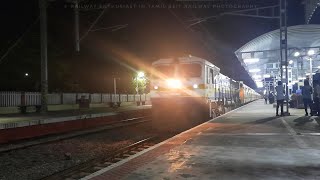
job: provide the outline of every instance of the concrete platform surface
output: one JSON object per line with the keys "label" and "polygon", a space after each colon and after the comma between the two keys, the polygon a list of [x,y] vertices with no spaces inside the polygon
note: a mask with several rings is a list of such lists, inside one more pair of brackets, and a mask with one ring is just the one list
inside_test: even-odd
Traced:
{"label": "concrete platform surface", "polygon": [[274,180],[287,179],[320,179],[320,129],[317,121],[319,117],[304,117],[304,110],[296,109],[290,110],[292,116],[280,117],[276,117],[274,108],[270,105],[265,105],[263,100],[259,100],[240,108],[180,134],[166,141],[137,154],[137,155],[106,168],[82,179],[125,179],[129,180],[144,179],[157,179],[161,180],[182,179],[268,179]]}

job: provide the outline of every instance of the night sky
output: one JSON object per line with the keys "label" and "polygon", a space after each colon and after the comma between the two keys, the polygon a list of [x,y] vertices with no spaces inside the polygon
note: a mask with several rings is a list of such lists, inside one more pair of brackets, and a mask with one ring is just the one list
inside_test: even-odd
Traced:
{"label": "night sky", "polygon": [[[234,52],[247,42],[262,34],[278,28],[279,24],[278,20],[271,20],[234,16],[223,16],[217,19],[211,19],[200,24],[187,28],[190,23],[188,20],[198,17],[212,16],[224,12],[238,9],[216,7],[216,8],[134,8],[108,8],[93,29],[109,27],[114,25],[129,24],[126,28],[115,31],[111,29],[91,32],[81,42],[81,53],[74,52],[73,31],[73,10],[68,2],[62,1],[50,2],[48,7],[49,79],[49,91],[58,91],[112,92],[112,77],[120,77],[120,92],[128,91],[128,86],[135,70],[145,70],[156,59],[191,54],[209,60],[220,68],[222,73],[237,80],[243,80],[252,87],[256,86],[235,57]],[[30,0],[26,1],[11,0],[2,3],[1,12],[1,17],[2,26],[1,31],[0,52],[1,56],[24,33],[22,40],[0,64],[0,80],[3,85],[0,90],[27,90],[34,91],[39,90],[40,74],[40,47],[39,24],[36,20],[39,15],[38,1]],[[198,4],[216,5],[231,4],[249,4],[257,7],[268,6],[277,4],[277,0],[256,1],[252,0],[199,1],[167,1],[146,0],[133,2],[137,4],[169,5]],[[288,25],[304,24],[304,16],[303,5],[300,0],[289,0],[288,15]],[[102,9],[85,8],[80,13],[80,36],[82,36],[100,13]],[[81,5],[106,5],[114,2],[99,0],[82,1]],[[310,23],[319,23],[319,9]],[[133,1],[119,1],[113,1],[123,5],[132,4]],[[31,73],[29,78],[24,77],[25,72]]]}

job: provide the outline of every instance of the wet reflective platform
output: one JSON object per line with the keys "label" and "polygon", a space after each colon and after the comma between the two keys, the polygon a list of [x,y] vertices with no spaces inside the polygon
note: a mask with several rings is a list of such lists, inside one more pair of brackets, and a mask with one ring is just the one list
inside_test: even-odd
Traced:
{"label": "wet reflective platform", "polygon": [[320,179],[320,129],[318,123],[318,117],[304,116],[304,110],[300,109],[290,109],[291,116],[279,117],[275,116],[275,109],[272,105],[264,104],[264,100],[258,100],[194,128],[178,135],[158,145],[148,149],[128,159],[101,170],[85,178],[86,179],[161,179],[169,180],[174,179],[268,179]]}

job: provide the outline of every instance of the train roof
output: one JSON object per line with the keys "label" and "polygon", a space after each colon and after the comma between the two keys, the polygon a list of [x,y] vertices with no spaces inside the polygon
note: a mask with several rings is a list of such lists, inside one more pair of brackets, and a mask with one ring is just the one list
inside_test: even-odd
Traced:
{"label": "train roof", "polygon": [[[187,56],[183,57],[180,57],[178,58],[179,62],[183,63],[184,62],[200,62],[200,63],[208,65],[213,67],[219,70],[217,71],[220,71],[220,68],[219,68],[207,60],[194,56]],[[155,60],[152,64],[154,67],[154,65],[165,64],[173,63],[174,62],[174,58],[167,58],[165,59],[160,59],[156,61]]]}

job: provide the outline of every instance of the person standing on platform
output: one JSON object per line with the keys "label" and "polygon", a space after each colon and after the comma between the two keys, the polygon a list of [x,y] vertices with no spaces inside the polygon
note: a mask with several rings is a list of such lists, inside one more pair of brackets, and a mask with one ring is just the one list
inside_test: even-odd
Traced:
{"label": "person standing on platform", "polygon": [[268,102],[268,97],[267,93],[265,94],[264,95],[265,104],[269,103]]}
{"label": "person standing on platform", "polygon": [[314,101],[316,106],[317,116],[319,116],[320,114],[320,84],[319,84],[320,82],[318,80],[314,80]]}
{"label": "person standing on platform", "polygon": [[276,89],[276,97],[277,103],[276,112],[276,116],[279,116],[278,111],[280,105],[281,108],[281,116],[285,115],[283,113],[283,106],[285,97],[284,94],[285,93],[284,88],[281,81],[278,81],[278,86],[274,89]]}
{"label": "person standing on platform", "polygon": [[273,92],[270,91],[268,97],[269,100],[269,104],[273,104],[274,100],[274,97]]}
{"label": "person standing on platform", "polygon": [[304,80],[304,86],[302,88],[302,95],[304,106],[305,112],[305,116],[308,116],[308,112],[307,110],[309,105],[310,109],[310,114],[313,114],[311,113],[312,111],[311,107],[312,101],[311,96],[312,92],[312,88],[309,84],[309,81],[308,80]]}

